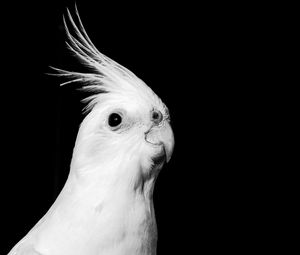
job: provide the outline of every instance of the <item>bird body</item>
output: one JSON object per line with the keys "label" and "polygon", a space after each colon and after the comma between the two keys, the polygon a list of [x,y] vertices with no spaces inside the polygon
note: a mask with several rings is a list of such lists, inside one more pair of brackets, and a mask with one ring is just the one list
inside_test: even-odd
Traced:
{"label": "bird body", "polygon": [[82,82],[84,89],[95,91],[95,95],[88,98],[88,114],[80,125],[74,149],[68,178],[64,187],[56,200],[47,213],[33,228],[11,251],[8,255],[152,255],[156,254],[157,231],[152,196],[155,180],[164,162],[170,159],[174,144],[174,138],[169,122],[169,114],[167,108],[153,91],[141,80],[128,70],[102,54],[94,47],[83,28],[79,18],[80,25],[79,30],[68,11],[71,24],[75,30],[77,37],[72,36],[66,25],[67,34],[69,39],[68,46],[94,73],[79,73],[56,69],[60,76],[71,78],[71,82]]}
{"label": "bird body", "polygon": [[[99,188],[81,183],[75,184],[76,178],[72,184],[69,177],[68,182],[63,191],[49,211],[28,236],[26,245],[34,244],[35,250],[42,254],[72,254],[76,255],[85,254],[110,254],[154,254],[156,235],[155,217],[153,213],[153,207],[152,203],[147,195],[147,191],[141,193],[137,190],[136,192],[125,187],[119,187],[113,192],[109,189],[105,192],[99,192]],[[109,183],[107,187],[115,183]],[[89,196],[94,193],[94,197]],[[84,181],[89,181],[88,178]],[[99,185],[104,184],[100,182]]]}

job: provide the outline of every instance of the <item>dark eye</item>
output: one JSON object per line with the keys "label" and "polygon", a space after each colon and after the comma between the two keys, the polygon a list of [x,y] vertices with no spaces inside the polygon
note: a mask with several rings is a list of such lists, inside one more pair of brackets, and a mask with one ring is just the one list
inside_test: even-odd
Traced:
{"label": "dark eye", "polygon": [[120,125],[122,121],[122,118],[120,114],[116,113],[111,113],[113,114],[110,114],[108,119],[108,123],[110,127],[114,128]]}
{"label": "dark eye", "polygon": [[160,111],[156,110],[152,111],[152,116],[151,114],[152,121],[156,124],[158,124],[162,121],[163,117],[162,113]]}

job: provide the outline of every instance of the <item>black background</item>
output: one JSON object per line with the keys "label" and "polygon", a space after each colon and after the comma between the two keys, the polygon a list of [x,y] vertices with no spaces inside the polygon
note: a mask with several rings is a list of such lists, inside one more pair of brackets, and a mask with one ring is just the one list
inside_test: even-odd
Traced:
{"label": "black background", "polygon": [[[262,72],[264,58],[260,58],[260,65],[251,65],[256,57],[256,45],[258,41],[249,35],[249,23],[242,18],[248,11],[242,8],[239,13],[229,13],[230,7],[217,4],[210,6],[174,3],[167,5],[151,2],[140,4],[102,3],[98,1],[76,1],[84,25],[91,39],[100,51],[131,70],[151,87],[167,105],[170,111],[175,138],[175,148],[172,160],[161,172],[155,187],[154,199],[159,233],[158,254],[208,254],[218,251],[248,251],[263,240],[250,234],[255,228],[258,211],[250,206],[253,202],[249,197],[256,193],[260,183],[248,190],[253,173],[253,161],[248,153],[257,126],[253,125],[247,103],[254,88],[254,75]],[[60,79],[45,74],[51,71],[49,66],[78,71],[80,65],[66,48],[62,17],[67,7],[74,11],[74,1],[41,1],[36,3],[17,3],[13,6],[3,6],[2,12],[9,14],[3,22],[2,73],[1,91],[2,105],[2,132],[1,203],[2,223],[1,254],[7,253],[31,228],[46,212],[57,196],[67,177],[73,148],[79,125],[83,118],[82,111],[84,105],[79,101],[87,96],[72,85],[59,88]],[[259,153],[251,156],[261,157]],[[249,144],[246,152],[244,145]]]}

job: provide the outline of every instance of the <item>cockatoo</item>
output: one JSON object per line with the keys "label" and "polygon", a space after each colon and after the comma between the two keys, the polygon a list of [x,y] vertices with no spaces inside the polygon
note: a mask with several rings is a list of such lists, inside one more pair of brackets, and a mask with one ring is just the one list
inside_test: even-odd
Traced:
{"label": "cockatoo", "polygon": [[64,19],[67,37],[67,44],[70,49],[92,72],[82,73],[57,69],[59,75],[69,78],[68,82],[80,82],[84,89],[94,92],[92,96],[88,97],[87,114],[80,126],[73,152],[69,175],[64,187],[54,203],[46,214],[10,252],[9,255],[151,255],[156,254],[157,231],[152,196],[155,181],[158,173],[165,161],[169,162],[174,146],[174,138],[170,123],[168,109],[158,96],[140,79],[130,71],[98,51],[87,35],[76,9],[76,23],[68,10],[68,18],[74,32],[70,31]]}

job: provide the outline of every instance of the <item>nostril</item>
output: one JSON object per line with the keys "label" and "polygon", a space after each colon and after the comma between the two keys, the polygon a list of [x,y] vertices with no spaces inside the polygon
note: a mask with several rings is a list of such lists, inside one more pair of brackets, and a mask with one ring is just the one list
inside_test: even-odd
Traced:
{"label": "nostril", "polygon": [[163,116],[161,112],[157,110],[153,110],[151,114],[151,118],[152,120],[155,124],[159,124],[163,119]]}

